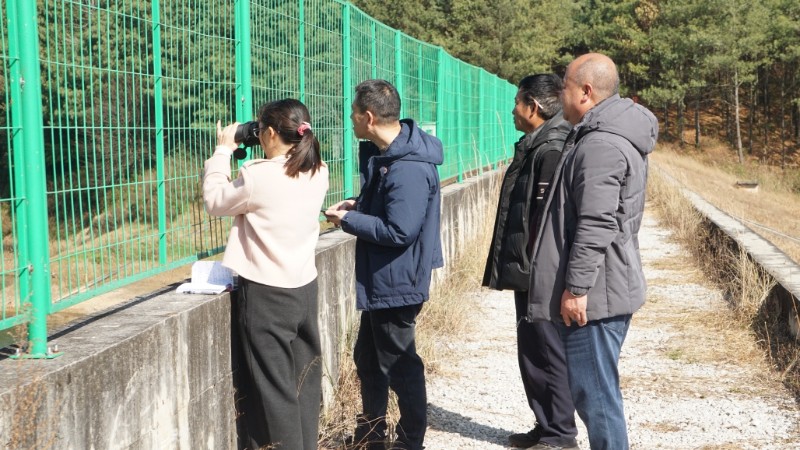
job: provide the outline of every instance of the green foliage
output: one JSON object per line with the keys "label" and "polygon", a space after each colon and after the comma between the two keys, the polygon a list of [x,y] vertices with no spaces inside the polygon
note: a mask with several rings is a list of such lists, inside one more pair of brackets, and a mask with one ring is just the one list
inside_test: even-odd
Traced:
{"label": "green foliage", "polygon": [[421,40],[441,46],[452,55],[515,83],[525,76],[533,73],[549,71],[563,62],[560,51],[566,39],[573,31],[572,11],[577,8],[573,2],[554,2],[539,0],[498,0],[490,2],[483,0],[412,0],[408,2],[385,2],[377,0],[359,0],[354,3],[371,15],[390,26],[401,30]]}
{"label": "green foliage", "polygon": [[[741,0],[415,0],[387,3],[379,0],[355,0],[356,4],[379,19],[418,38],[443,46],[450,54],[492,72],[514,83],[527,74],[550,71],[562,74],[566,64],[575,56],[589,52],[600,52],[609,56],[619,65],[621,95],[637,96],[659,110],[677,109],[680,122],[688,107],[701,107],[707,113],[720,115],[716,127],[730,138],[732,123],[740,117],[748,117],[752,128],[753,118],[760,114],[762,137],[754,136],[751,127],[749,140],[760,139],[764,146],[763,153],[775,153],[774,137],[794,137],[789,151],[800,150],[800,60],[800,2],[793,0],[767,0],[760,2]],[[739,115],[735,114],[735,105],[739,105]]]}

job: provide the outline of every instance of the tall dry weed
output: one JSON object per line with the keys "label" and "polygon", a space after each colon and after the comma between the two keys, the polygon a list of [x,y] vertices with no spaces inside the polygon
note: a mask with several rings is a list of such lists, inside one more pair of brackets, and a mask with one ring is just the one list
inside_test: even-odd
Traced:
{"label": "tall dry weed", "polygon": [[776,285],[776,281],[763,270],[758,264],[754,262],[744,249],[739,247],[738,251],[732,251],[728,254],[732,264],[735,264],[735,269],[732,274],[734,278],[733,283],[734,291],[731,296],[731,301],[734,313],[743,323],[752,323],[757,316],[768,297]]}
{"label": "tall dry weed", "polygon": [[695,209],[691,203],[669,179],[667,175],[657,170],[652,170],[649,176],[647,188],[647,197],[656,208],[662,223],[669,227],[681,243],[696,247],[691,250],[697,252],[703,249],[705,245],[701,242],[707,234],[701,225],[703,221],[702,215]]}

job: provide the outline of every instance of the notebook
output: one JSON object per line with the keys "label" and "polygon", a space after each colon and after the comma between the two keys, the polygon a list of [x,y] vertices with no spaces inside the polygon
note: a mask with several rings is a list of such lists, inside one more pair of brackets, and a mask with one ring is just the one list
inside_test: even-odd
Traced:
{"label": "notebook", "polygon": [[233,288],[233,273],[230,269],[223,267],[220,261],[196,261],[192,266],[190,282],[181,284],[176,290],[177,293],[206,294],[217,294]]}

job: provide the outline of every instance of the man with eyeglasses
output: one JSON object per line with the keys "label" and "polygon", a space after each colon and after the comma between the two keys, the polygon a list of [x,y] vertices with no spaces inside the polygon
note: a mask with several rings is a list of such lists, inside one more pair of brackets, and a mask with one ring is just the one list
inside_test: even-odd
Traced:
{"label": "man with eyeglasses", "polygon": [[577,449],[577,430],[574,417],[575,410],[569,390],[564,349],[557,329],[551,321],[526,321],[532,240],[542,216],[542,204],[561,154],[561,150],[571,127],[562,117],[559,95],[562,87],[560,78],[554,74],[538,74],[525,77],[520,81],[513,112],[515,128],[525,134],[516,144],[513,159],[503,178],[494,231],[482,285],[495,289],[514,289],[516,312],[518,363],[527,400],[537,422],[531,431],[509,435],[510,446],[534,449]]}

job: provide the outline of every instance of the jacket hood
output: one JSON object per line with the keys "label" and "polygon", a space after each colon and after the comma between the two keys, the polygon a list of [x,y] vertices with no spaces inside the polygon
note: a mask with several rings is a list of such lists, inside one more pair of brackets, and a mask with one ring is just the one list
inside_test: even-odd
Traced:
{"label": "jacket hood", "polygon": [[649,110],[627,98],[623,99],[618,94],[604,100],[587,112],[583,119],[575,128],[579,128],[577,139],[581,139],[588,132],[599,131],[618,135],[628,140],[642,156],[651,153],[654,149],[658,135],[658,123],[656,118]]}
{"label": "jacket hood", "polygon": [[418,127],[412,119],[400,119],[401,127],[401,132],[390,145],[385,154],[380,157],[394,160],[417,161],[441,165],[443,162],[443,148],[440,140],[426,133]]}

